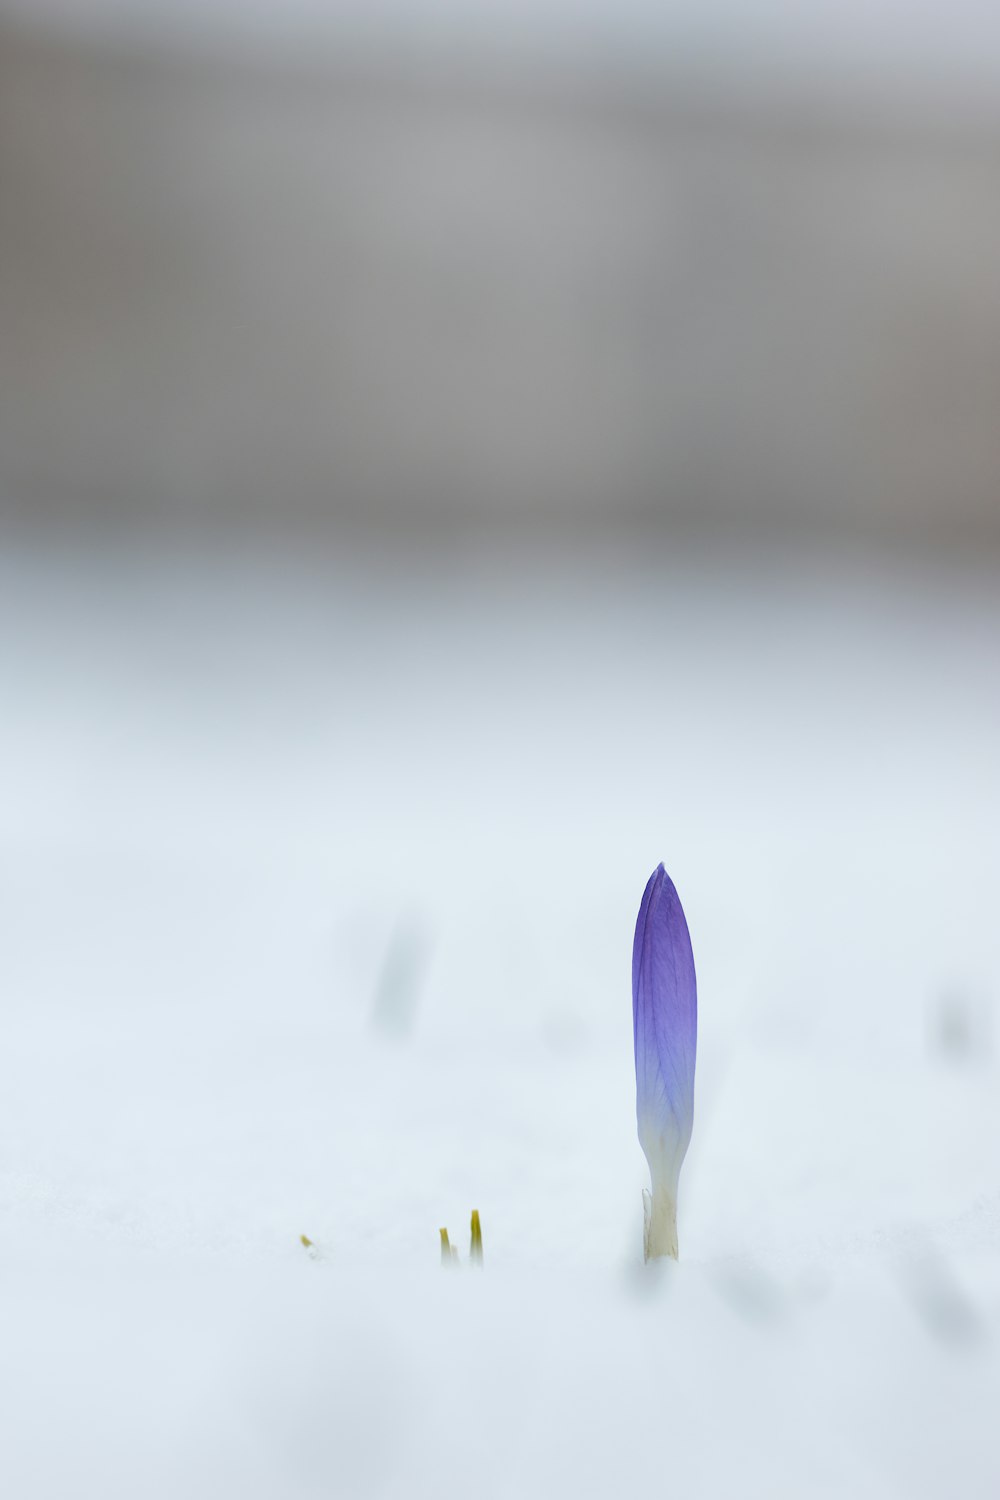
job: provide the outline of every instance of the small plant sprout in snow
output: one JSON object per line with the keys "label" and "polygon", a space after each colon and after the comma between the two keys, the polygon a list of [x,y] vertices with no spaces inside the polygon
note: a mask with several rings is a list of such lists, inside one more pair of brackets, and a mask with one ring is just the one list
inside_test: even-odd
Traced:
{"label": "small plant sprout in snow", "polygon": [[[483,1244],[479,1210],[471,1210],[469,1265],[481,1267],[483,1263]],[[439,1231],[441,1250],[441,1268],[451,1269],[459,1264],[458,1249],[451,1245],[447,1228],[442,1227]]]}
{"label": "small plant sprout in snow", "polygon": [[632,977],[638,1137],[650,1168],[652,1193],[644,1192],[644,1259],[678,1256],[676,1217],[679,1174],[692,1134],[697,1022],[696,980],[690,937],[678,893],[661,863],[648,881],[640,907],[634,937]]}
{"label": "small plant sprout in snow", "polygon": [[483,1248],[482,1235],[479,1211],[474,1209],[471,1214],[470,1259],[470,1263],[481,1267],[483,1263]]}

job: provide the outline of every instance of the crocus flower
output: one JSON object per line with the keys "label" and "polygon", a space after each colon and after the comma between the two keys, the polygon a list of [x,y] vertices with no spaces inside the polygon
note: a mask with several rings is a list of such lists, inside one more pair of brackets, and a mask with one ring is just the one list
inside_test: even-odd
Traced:
{"label": "crocus flower", "polygon": [[644,1193],[644,1251],[646,1260],[666,1256],[677,1258],[676,1208],[679,1174],[692,1134],[697,1021],[696,979],[691,944],[685,917],[675,888],[661,862],[648,881],[638,914],[633,947],[633,1014],[637,1096],[638,1138],[650,1168],[652,1193]]}

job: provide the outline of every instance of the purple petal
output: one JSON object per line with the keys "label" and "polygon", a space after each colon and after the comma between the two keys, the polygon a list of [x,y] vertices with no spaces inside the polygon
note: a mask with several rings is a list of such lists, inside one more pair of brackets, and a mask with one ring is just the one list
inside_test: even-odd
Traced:
{"label": "purple petal", "polygon": [[637,918],[633,952],[633,1011],[639,1139],[650,1166],[655,1190],[659,1178],[675,1197],[677,1178],[692,1132],[697,1020],[696,978],[690,939],[684,913],[674,886],[661,863],[648,881]]}

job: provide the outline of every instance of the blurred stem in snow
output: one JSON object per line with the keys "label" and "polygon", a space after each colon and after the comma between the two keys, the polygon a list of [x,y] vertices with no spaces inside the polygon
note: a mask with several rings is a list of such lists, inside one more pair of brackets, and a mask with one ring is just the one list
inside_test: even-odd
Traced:
{"label": "blurred stem in snow", "polygon": [[372,1010],[372,1021],[384,1035],[405,1038],[412,1031],[429,956],[429,943],[422,929],[414,923],[400,924],[390,939],[376,988]]}

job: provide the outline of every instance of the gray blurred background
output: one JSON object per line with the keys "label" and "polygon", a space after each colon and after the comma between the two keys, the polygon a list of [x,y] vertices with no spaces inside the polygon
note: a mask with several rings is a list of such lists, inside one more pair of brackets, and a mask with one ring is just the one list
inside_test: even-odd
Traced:
{"label": "gray blurred background", "polygon": [[676,526],[996,544],[1000,534],[1000,25],[972,0],[960,5],[814,7],[809,20],[775,0],[738,5],[473,7],[449,0],[358,6],[121,3],[7,0],[0,7],[0,501],[7,515],[142,527],[399,528]]}

